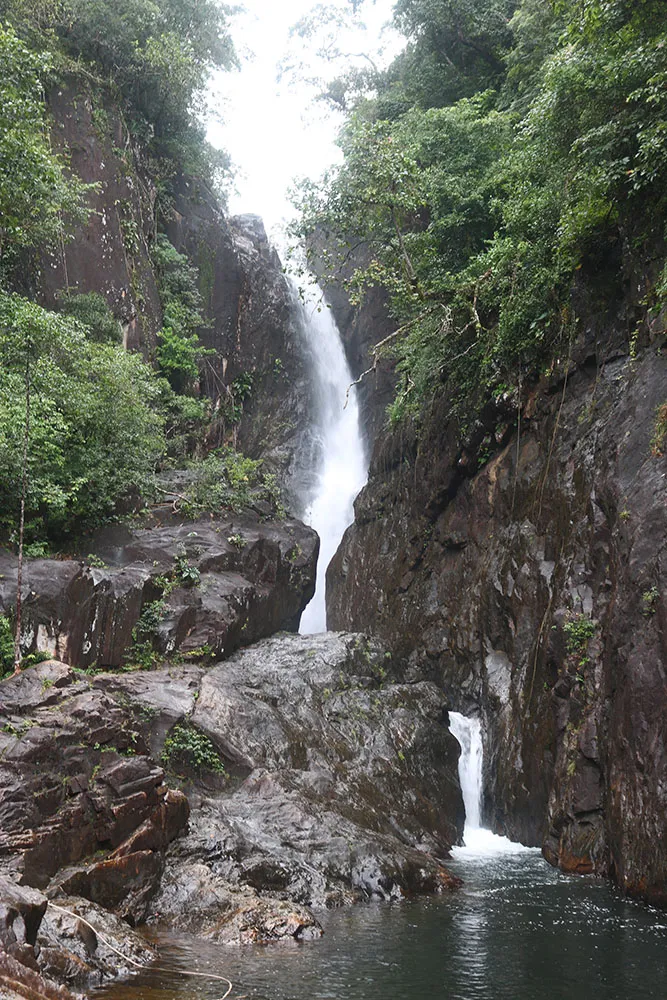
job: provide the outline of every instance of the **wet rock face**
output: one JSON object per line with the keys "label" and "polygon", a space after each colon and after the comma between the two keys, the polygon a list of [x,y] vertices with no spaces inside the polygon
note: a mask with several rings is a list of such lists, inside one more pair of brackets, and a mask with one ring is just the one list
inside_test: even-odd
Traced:
{"label": "wet rock face", "polygon": [[[263,223],[256,215],[232,217],[230,224],[234,246],[244,278],[237,300],[237,313],[232,335],[227,335],[227,348],[223,351],[215,333],[213,345],[222,359],[229,358],[228,381],[249,371],[252,375],[252,390],[243,405],[243,413],[238,430],[238,445],[244,453],[263,459],[266,467],[275,470],[287,487],[291,509],[300,514],[300,500],[291,485],[299,476],[303,456],[299,453],[304,433],[312,425],[315,405],[311,377],[305,352],[296,292],[287,282],[278,254],[268,241]],[[235,352],[228,350],[231,343],[237,347]]]}
{"label": "wet rock face", "polygon": [[79,293],[97,292],[103,295],[123,327],[126,347],[153,355],[162,321],[160,299],[150,257],[150,248],[154,229],[153,220],[157,187],[140,168],[140,154],[128,135],[120,108],[95,88],[89,87],[78,77],[53,88],[48,95],[48,105],[52,120],[52,138],[55,148],[67,158],[73,171],[85,182],[96,186],[86,196],[91,213],[86,222],[75,229],[73,239],[56,252],[45,256],[35,280],[37,290],[44,305],[50,308],[57,306],[59,294],[65,289]]}
{"label": "wet rock face", "polygon": [[33,994],[53,1000],[70,994],[53,986],[54,981],[75,987],[91,985],[128,970],[132,966],[86,927],[86,919],[124,955],[143,964],[155,958],[153,950],[128,926],[144,919],[161,880],[166,847],[186,826],[190,808],[183,793],[166,786],[163,769],[150,757],[128,707],[91,688],[90,679],[57,662],[46,662],[0,684],[0,983],[13,982],[20,995],[27,987]]}
{"label": "wet rock face", "polygon": [[289,899],[280,899],[268,894],[275,890],[269,881],[259,887],[260,891],[249,885],[237,885],[216,874],[210,865],[196,860],[184,861],[169,867],[163,879],[161,892],[155,903],[155,922],[224,944],[268,944],[283,939],[312,940],[322,936],[322,929],[315,915],[306,907]]}
{"label": "wet rock face", "polygon": [[[198,334],[204,346],[215,351],[202,365],[201,390],[213,401],[217,417],[208,441],[198,444],[209,449],[231,441],[252,458],[260,459],[288,485],[296,471],[301,435],[310,422],[311,399],[297,310],[277,252],[270,246],[261,220],[253,215],[227,219],[213,191],[191,176],[174,179],[173,210],[166,226],[168,238],[197,268],[206,324]],[[16,288],[36,296],[48,308],[57,308],[62,291],[102,294],[123,327],[125,345],[153,360],[162,323],[162,307],[151,252],[155,237],[158,180],[151,172],[151,159],[130,136],[115,98],[102,87],[90,87],[79,77],[54,88],[48,94],[53,143],[81,179],[94,186],[87,195],[90,214],[59,251],[44,256],[36,270],[26,261],[25,273],[15,275]]]}
{"label": "wet rock face", "polygon": [[[296,629],[301,612],[313,593],[318,542],[315,532],[296,521],[265,522],[253,514],[188,522],[169,515],[147,527],[115,527],[101,531],[88,542],[87,551],[96,557],[93,561],[30,560],[24,569],[24,650],[43,650],[76,667],[116,667],[132,657],[133,630],[146,607],[156,608],[153,637],[156,650],[164,656],[204,649],[217,657],[281,629]],[[16,558],[7,551],[0,551],[0,608],[10,613],[16,604]],[[199,577],[179,583],[177,568],[185,562]],[[166,596],[164,580],[171,579]]]}
{"label": "wet rock face", "polygon": [[498,831],[529,844],[542,844],[547,858],[567,871],[609,873],[627,891],[661,903],[667,902],[667,868],[663,847],[667,833],[665,714],[667,538],[666,458],[652,452],[656,408],[667,400],[667,362],[651,349],[635,361],[610,348],[605,366],[589,365],[584,352],[564,383],[538,386],[524,402],[519,436],[508,401],[489,407],[463,443],[458,431],[437,408],[419,440],[408,430],[384,437],[375,450],[370,482],[357,501],[356,518],[329,570],[329,621],[334,628],[367,628],[409,663],[405,680],[433,679],[443,688],[449,706],[464,711],[481,704],[487,723],[486,818]]}
{"label": "wet rock face", "polygon": [[169,700],[157,693],[164,685],[159,673],[109,677],[95,682],[155,711],[147,738],[156,755],[185,717],[194,730],[209,737],[225,764],[226,774],[205,781],[180,758],[174,764],[191,777],[193,810],[188,835],[170,850],[163,889],[153,905],[160,920],[189,929],[200,924],[213,936],[233,933],[227,923],[221,930],[221,913],[238,911],[240,893],[270,893],[291,904],[323,906],[371,898],[389,899],[412,893],[442,891],[456,883],[440,864],[461,834],[463,811],[456,773],[458,745],[448,732],[441,696],[432,684],[403,685],[392,683],[384,652],[360,635],[281,636],[265,641],[200,674],[196,689],[170,682]]}
{"label": "wet rock face", "polygon": [[[190,178],[182,177],[177,187],[174,216],[167,233],[176,247],[188,255],[198,269],[200,288],[209,325],[200,332],[201,343],[216,353],[203,365],[202,389],[217,405],[219,417],[208,445],[219,445],[231,427],[225,413],[233,403],[243,411],[234,433],[235,444],[248,456],[260,458],[288,484],[297,472],[300,437],[311,422],[311,391],[295,300],[276,250],[270,245],[261,218],[248,215],[225,219],[213,195]],[[248,383],[248,394],[239,394],[238,382]],[[294,510],[296,497],[289,497]]]}
{"label": "wet rock face", "polygon": [[99,942],[85,920],[138,962],[149,961],[154,953],[129,927],[147,920],[197,933],[224,943],[267,942],[289,937],[305,940],[322,933],[316,917],[308,907],[449,891],[459,883],[442,864],[460,836],[464,811],[456,775],[458,745],[448,731],[443,698],[433,683],[398,684],[382,648],[357,634],[302,636],[284,634],[260,643],[210,668],[187,664],[162,670],[86,675],[58,662],[44,662],[0,683],[0,953],[41,975],[74,986],[90,984],[123,968],[123,960]]}

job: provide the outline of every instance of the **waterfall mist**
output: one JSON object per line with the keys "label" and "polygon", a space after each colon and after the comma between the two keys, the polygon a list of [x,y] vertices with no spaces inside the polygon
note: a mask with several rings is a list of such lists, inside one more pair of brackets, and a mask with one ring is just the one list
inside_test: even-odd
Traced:
{"label": "waterfall mist", "polygon": [[367,463],[361,431],[356,388],[349,389],[353,380],[345,354],[339,330],[321,292],[317,290],[300,305],[302,333],[307,359],[311,367],[314,410],[313,424],[303,447],[307,454],[301,457],[301,465],[308,465],[312,471],[303,504],[303,520],[318,532],[321,542],[315,595],[303,614],[300,628],[301,634],[326,631],[325,583],[327,567],[339,545],[345,530],[354,518],[353,501],[367,480]]}

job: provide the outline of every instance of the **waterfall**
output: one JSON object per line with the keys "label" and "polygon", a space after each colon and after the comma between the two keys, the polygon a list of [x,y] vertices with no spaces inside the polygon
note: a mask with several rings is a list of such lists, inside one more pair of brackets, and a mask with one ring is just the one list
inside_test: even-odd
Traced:
{"label": "waterfall", "polygon": [[465,847],[453,849],[457,855],[482,856],[503,853],[519,853],[529,849],[504,837],[495,835],[491,830],[481,827],[481,809],[483,785],[483,748],[481,719],[464,716],[460,713],[449,711],[450,731],[460,744],[461,752],[459,759],[458,770],[466,817],[463,838]]}
{"label": "waterfall", "polygon": [[468,718],[458,713],[449,711],[450,730],[461,746],[458,770],[466,817],[464,835],[464,840],[467,841],[471,832],[480,829],[482,787],[482,765],[483,759],[481,725],[481,720],[476,718]]}
{"label": "waterfall", "polygon": [[326,631],[325,583],[327,567],[339,545],[345,530],[354,518],[353,501],[367,480],[367,464],[361,432],[356,388],[349,389],[353,380],[345,354],[340,333],[331,312],[318,289],[317,297],[312,293],[301,306],[301,325],[306,355],[311,368],[315,416],[306,447],[315,473],[304,501],[303,520],[318,532],[321,543],[315,595],[303,613],[300,629],[301,633],[316,633]]}

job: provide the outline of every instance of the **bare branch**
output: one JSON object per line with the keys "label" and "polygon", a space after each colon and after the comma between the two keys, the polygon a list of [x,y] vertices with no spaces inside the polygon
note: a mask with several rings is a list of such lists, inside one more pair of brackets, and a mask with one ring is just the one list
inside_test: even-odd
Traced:
{"label": "bare branch", "polygon": [[343,409],[346,409],[348,404],[351,390],[354,386],[361,384],[361,383],[365,377],[375,371],[377,367],[377,357],[376,357],[372,366],[361,374],[359,377],[348,386],[346,393],[345,401]]}
{"label": "bare branch", "polygon": [[424,316],[424,312],[422,314],[389,335],[375,345],[371,350],[374,358],[372,366],[361,374],[358,378],[349,385],[347,389],[344,407],[344,409],[348,406],[350,392],[353,387],[360,384],[366,376],[376,371],[379,358],[379,353],[382,347],[404,333]]}
{"label": "bare branch", "polygon": [[165,496],[174,498],[172,505],[173,512],[176,514],[180,513],[179,504],[181,502],[189,503],[190,502],[187,496],[177,493],[173,490],[167,490],[155,485],[154,488]]}
{"label": "bare branch", "polygon": [[337,52],[337,58],[352,59],[357,58],[366,60],[376,74],[379,72],[377,64],[367,53],[361,52]]}

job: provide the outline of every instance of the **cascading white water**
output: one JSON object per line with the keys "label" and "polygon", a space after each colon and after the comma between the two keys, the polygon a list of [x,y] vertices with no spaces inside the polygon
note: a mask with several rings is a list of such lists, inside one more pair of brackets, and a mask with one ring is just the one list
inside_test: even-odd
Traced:
{"label": "cascading white water", "polygon": [[449,711],[450,731],[462,747],[458,765],[459,777],[466,815],[462,848],[454,848],[455,854],[477,856],[504,853],[519,853],[529,849],[504,837],[498,836],[481,826],[481,809],[483,782],[483,746],[481,720]]}
{"label": "cascading white water", "polygon": [[483,757],[481,727],[481,719],[468,718],[458,713],[449,711],[450,731],[462,747],[458,765],[459,777],[466,815],[464,837],[466,842],[470,833],[480,828],[482,785],[482,769]]}
{"label": "cascading white water", "polygon": [[344,532],[353,519],[353,501],[367,480],[367,464],[361,431],[356,389],[350,387],[353,380],[345,354],[339,331],[332,314],[318,289],[317,295],[311,294],[302,306],[302,334],[312,372],[315,419],[311,434],[313,458],[316,464],[316,475],[309,496],[306,500],[303,519],[319,533],[321,543],[315,595],[303,613],[300,629],[301,633],[315,633],[326,631],[325,583],[327,567],[340,543]]}

